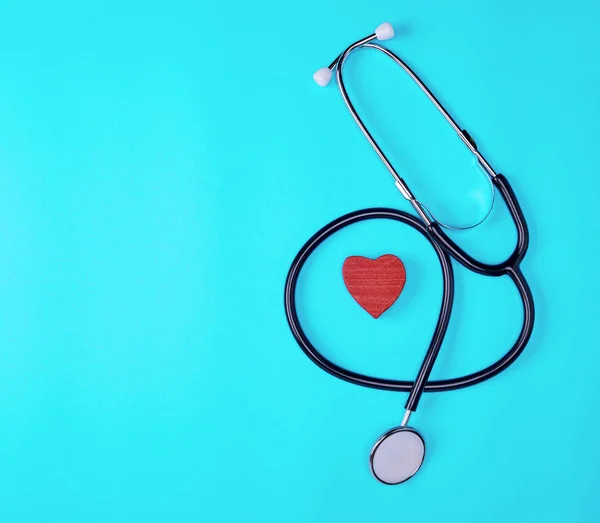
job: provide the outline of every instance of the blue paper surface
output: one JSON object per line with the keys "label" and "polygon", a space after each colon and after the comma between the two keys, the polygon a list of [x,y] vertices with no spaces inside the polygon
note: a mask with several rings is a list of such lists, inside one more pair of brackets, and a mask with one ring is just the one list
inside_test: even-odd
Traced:
{"label": "blue paper surface", "polygon": [[[600,137],[600,9],[592,0],[368,2],[174,1],[3,2],[0,16],[0,522],[139,522],[357,522],[393,520],[470,523],[599,522],[600,456],[598,295],[598,145]],[[334,85],[321,90],[310,79],[313,72],[386,19],[395,24],[398,36],[387,44],[412,66],[462,126],[468,129],[492,165],[510,179],[530,225],[531,247],[523,266],[536,300],[537,322],[529,347],[509,370],[490,381],[461,391],[425,396],[413,420],[428,442],[425,464],[416,477],[398,488],[379,485],[368,472],[368,454],[375,439],[401,419],[405,395],[356,387],[330,377],[306,359],[290,335],[283,309],[283,282],[295,253],[314,231],[341,214],[373,205],[410,209],[351,119]],[[309,335],[328,357],[359,372],[408,379],[414,376],[431,336],[441,295],[439,266],[425,240],[397,223],[369,222],[345,230],[318,249],[303,271],[298,288],[299,313]],[[405,75],[383,56],[365,49],[348,60],[345,79],[358,108],[411,188],[444,220],[464,223],[478,219],[488,199],[486,182],[459,139]],[[522,306],[508,278],[488,279],[456,267],[456,302],[451,325],[433,374],[437,379],[474,371],[496,360],[512,345],[520,327]],[[373,256],[397,254],[406,264],[407,284],[397,303],[377,321],[359,308],[344,288],[340,270],[346,255]],[[501,201],[487,223],[475,231],[451,236],[487,262],[501,259],[512,249],[516,233]]]}

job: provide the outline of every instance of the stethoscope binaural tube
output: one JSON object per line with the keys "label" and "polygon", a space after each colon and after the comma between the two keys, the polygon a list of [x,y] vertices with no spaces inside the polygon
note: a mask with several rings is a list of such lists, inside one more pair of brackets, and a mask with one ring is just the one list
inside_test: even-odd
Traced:
{"label": "stethoscope binaural tube", "polygon": [[492,211],[495,199],[494,185],[490,183],[491,194],[490,205],[487,211],[479,221],[466,227],[452,226],[444,224],[435,218],[429,207],[417,199],[406,182],[399,174],[370,132],[355,108],[346,89],[343,76],[343,67],[348,56],[353,52],[362,48],[370,48],[381,52],[393,60],[396,64],[402,68],[433,104],[459,137],[465,145],[476,158],[478,163],[486,174],[490,182],[496,177],[497,173],[478,149],[475,141],[467,131],[461,128],[432,92],[404,60],[388,49],[378,44],[371,43],[375,40],[386,40],[394,37],[394,31],[392,25],[386,22],[377,27],[374,33],[350,45],[326,68],[319,69],[313,76],[316,83],[324,88],[331,79],[333,69],[336,69],[336,78],[341,95],[351,115],[359,128],[393,178],[396,186],[403,196],[411,205],[426,224],[436,222],[448,229],[457,230],[465,230],[473,228],[485,221]]}
{"label": "stethoscope binaural tube", "polygon": [[[292,263],[286,280],[284,301],[287,320],[294,337],[307,356],[318,366],[335,377],[363,386],[387,390],[409,392],[405,414],[401,424],[382,435],[372,449],[370,460],[371,471],[378,480],[386,484],[399,484],[413,476],[421,466],[425,453],[424,438],[414,429],[407,426],[411,413],[415,411],[423,392],[437,392],[453,390],[473,385],[491,378],[510,366],[522,352],[531,336],[534,322],[534,303],[530,289],[520,269],[520,264],[527,251],[529,240],[527,224],[515,194],[506,178],[495,171],[479,151],[475,142],[467,131],[461,128],[409,66],[391,51],[371,42],[376,39],[385,40],[395,36],[391,24],[385,23],[376,28],[375,33],[352,44],[335,59],[329,67],[320,69],[313,77],[320,86],[329,84],[334,67],[341,94],[356,123],[395,180],[395,185],[416,211],[419,218],[398,210],[382,208],[367,209],[350,213],[332,221],[310,238],[300,250]],[[330,236],[344,227],[367,219],[392,219],[410,226],[425,236],[438,255],[443,277],[443,294],[439,317],[430,343],[415,381],[395,380],[366,376],[344,368],[325,358],[312,344],[301,327],[296,311],[295,294],[298,278],[303,265],[314,250]],[[384,53],[402,67],[434,104],[473,154],[489,178],[493,197],[495,188],[502,195],[517,229],[517,245],[509,257],[501,263],[489,264],[477,260],[467,253],[452,240],[443,229],[461,229],[443,224],[436,219],[426,205],[417,200],[377,143],[356,111],[345,88],[342,71],[345,60],[351,52],[362,47],[374,48]],[[503,357],[482,370],[460,377],[442,380],[428,381],[445,335],[451,314],[454,292],[454,278],[450,256],[466,268],[479,274],[495,277],[508,275],[518,290],[523,306],[523,323],[517,339],[511,348]],[[484,221],[490,214],[495,200],[492,196],[490,208],[480,222],[462,229],[469,229]]]}

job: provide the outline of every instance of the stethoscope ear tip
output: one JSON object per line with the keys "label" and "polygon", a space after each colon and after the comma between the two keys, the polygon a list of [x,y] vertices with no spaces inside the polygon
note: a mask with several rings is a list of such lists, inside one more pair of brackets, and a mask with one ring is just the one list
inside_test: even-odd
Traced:
{"label": "stethoscope ear tip", "polygon": [[332,72],[330,68],[326,67],[322,67],[313,74],[313,79],[319,86],[324,87],[328,85],[332,77]]}
{"label": "stethoscope ear tip", "polygon": [[387,40],[393,38],[395,34],[393,26],[388,22],[384,22],[378,26],[375,30],[375,34],[378,40],[382,41]]}

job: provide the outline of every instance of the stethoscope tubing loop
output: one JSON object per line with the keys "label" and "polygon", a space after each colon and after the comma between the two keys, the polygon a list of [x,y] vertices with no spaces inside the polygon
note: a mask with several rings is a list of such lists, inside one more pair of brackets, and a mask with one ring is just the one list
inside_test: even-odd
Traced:
{"label": "stethoscope tubing loop", "polygon": [[[357,385],[384,390],[403,392],[410,392],[415,385],[415,380],[400,380],[367,376],[342,367],[325,357],[311,342],[304,331],[298,317],[296,305],[296,289],[299,276],[302,268],[314,250],[334,233],[345,227],[364,220],[373,219],[392,219],[409,225],[426,235],[437,253],[442,252],[438,257],[442,266],[451,266],[448,255],[435,238],[430,235],[431,228],[428,228],[415,217],[405,212],[387,208],[371,208],[349,213],[338,218],[323,227],[308,240],[294,258],[287,275],[284,294],[284,304],[287,322],[296,341],[302,350],[313,363],[335,377]],[[513,363],[523,351],[531,335],[533,329],[535,313],[533,298],[530,289],[518,265],[506,268],[501,273],[509,276],[516,286],[523,305],[523,319],[521,329],[514,344],[500,359],[479,371],[462,376],[440,380],[424,380],[422,392],[443,392],[468,387],[487,380],[501,372]],[[449,282],[444,288],[453,292],[454,288]]]}

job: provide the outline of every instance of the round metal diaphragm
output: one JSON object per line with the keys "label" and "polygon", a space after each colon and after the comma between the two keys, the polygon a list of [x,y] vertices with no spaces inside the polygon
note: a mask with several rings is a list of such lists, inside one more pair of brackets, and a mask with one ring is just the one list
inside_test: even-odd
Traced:
{"label": "round metal diaphragm", "polygon": [[425,443],[423,437],[415,430],[409,427],[396,427],[383,434],[375,444],[371,452],[370,459],[371,472],[377,480],[385,484],[392,485],[403,483],[412,477],[419,469],[423,462],[425,454]]}

